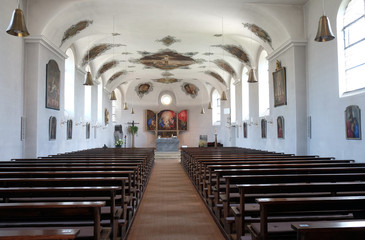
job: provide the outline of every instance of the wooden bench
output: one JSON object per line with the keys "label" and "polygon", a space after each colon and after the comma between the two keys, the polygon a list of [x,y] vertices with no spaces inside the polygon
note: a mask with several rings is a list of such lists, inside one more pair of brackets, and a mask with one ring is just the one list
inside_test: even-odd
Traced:
{"label": "wooden bench", "polygon": [[292,214],[297,215],[306,216],[315,214],[321,216],[325,221],[326,215],[333,213],[353,213],[356,219],[357,214],[363,217],[365,212],[365,196],[349,196],[347,197],[326,197],[304,198],[260,198],[256,200],[260,205],[260,223],[253,223],[247,227],[249,228],[253,240],[263,240],[283,238],[288,239],[292,235],[292,239],[296,239],[295,231],[291,229],[291,222],[281,222],[279,223],[271,222],[270,217],[279,215],[283,216],[287,216]]}
{"label": "wooden bench", "polygon": [[365,236],[365,221],[360,220],[358,221],[329,221],[307,222],[294,223],[290,225],[297,233],[297,240],[315,240],[319,239],[324,240],[363,240]]}
{"label": "wooden bench", "polygon": [[[27,203],[0,203],[0,221],[5,222],[9,224],[13,222],[15,227],[25,227],[28,223],[28,226],[49,225],[54,222],[55,223],[61,222],[66,225],[73,226],[78,224],[77,221],[91,221],[93,229],[93,233],[92,235],[95,240],[101,239],[102,233],[102,229],[100,223],[100,219],[101,207],[105,206],[105,202],[100,201],[98,202],[49,202]],[[22,223],[18,222],[22,221]]]}
{"label": "wooden bench", "polygon": [[0,240],[70,240],[75,239],[78,234],[81,231],[78,229],[1,229],[0,232]]}

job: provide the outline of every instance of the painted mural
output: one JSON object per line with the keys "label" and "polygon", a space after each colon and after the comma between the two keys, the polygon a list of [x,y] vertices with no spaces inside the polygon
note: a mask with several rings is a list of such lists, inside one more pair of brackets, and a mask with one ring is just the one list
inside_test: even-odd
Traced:
{"label": "painted mural", "polygon": [[187,130],[187,110],[184,110],[180,112],[178,114],[178,130]]}
{"label": "painted mural", "polygon": [[174,111],[168,110],[162,110],[164,111],[160,111],[157,116],[158,116],[158,130],[177,130],[176,118],[176,114]]}
{"label": "painted mural", "polygon": [[115,47],[126,46],[122,44],[108,44],[104,43],[106,44],[100,44],[93,47],[88,51],[86,53],[82,61],[82,66],[85,66],[86,64],[102,54],[107,51]]}
{"label": "painted mural", "polygon": [[117,72],[110,77],[107,83],[108,84],[112,83],[115,79],[127,73],[125,72],[127,71],[121,71]]}
{"label": "painted mural", "polygon": [[180,40],[175,37],[169,35],[161,39],[157,40],[156,41],[156,42],[160,42],[164,44],[165,46],[169,46],[177,42],[181,42],[181,40]]}
{"label": "painted mural", "polygon": [[213,77],[225,86],[226,86],[226,84],[222,77],[217,73],[215,72],[209,71],[205,71],[204,73]]}
{"label": "painted mural", "polygon": [[147,131],[155,131],[157,127],[156,120],[156,116],[155,112],[151,111],[152,110],[147,110],[146,113],[146,118],[147,122],[146,127],[147,125]]}
{"label": "painted mural", "polygon": [[231,45],[221,45],[221,48],[228,52],[229,53],[234,56],[240,61],[244,63],[249,66],[251,66],[251,62],[247,53],[243,50],[241,46]]}
{"label": "painted mural", "polygon": [[112,61],[110,61],[102,65],[98,71],[97,72],[96,79],[98,79],[102,74],[111,69],[119,64],[119,62],[114,60]]}
{"label": "painted mural", "polygon": [[189,95],[193,98],[195,98],[198,94],[199,88],[195,85],[191,83],[183,83],[182,88],[183,92],[185,92],[185,94]]}
{"label": "painted mural", "polygon": [[225,71],[229,74],[234,78],[236,78],[236,73],[232,67],[229,63],[222,59],[217,59],[213,61],[219,68]]}
{"label": "painted mural", "polygon": [[142,83],[136,86],[135,90],[140,99],[145,95],[146,95],[152,91],[153,89],[153,87],[152,83],[146,82],[148,83]]}
{"label": "painted mural", "polygon": [[159,83],[168,84],[174,83],[176,82],[180,82],[181,80],[174,78],[165,77],[165,78],[154,79],[152,80]]}
{"label": "painted mural", "polygon": [[166,49],[150,55],[146,55],[140,59],[139,58],[139,63],[141,63],[147,66],[156,68],[164,70],[171,70],[179,68],[187,67],[188,66],[196,63],[196,61],[192,58],[188,56],[185,56],[177,52],[167,49]]}
{"label": "painted mural", "polygon": [[76,35],[93,23],[93,21],[91,20],[83,20],[69,27],[64,33],[63,37],[61,41],[61,45],[59,46],[62,46],[65,41],[72,37]]}
{"label": "painted mural", "polygon": [[243,23],[243,26],[248,29],[262,40],[270,45],[271,48],[273,48],[272,45],[272,40],[268,33],[260,27],[254,24],[247,23]]}

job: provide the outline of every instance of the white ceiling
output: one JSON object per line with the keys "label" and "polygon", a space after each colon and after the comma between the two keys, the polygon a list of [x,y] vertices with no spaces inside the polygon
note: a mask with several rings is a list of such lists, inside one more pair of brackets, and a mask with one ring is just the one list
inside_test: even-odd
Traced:
{"label": "white ceiling", "polygon": [[[104,64],[114,60],[118,61],[117,65],[104,73],[94,81],[101,82],[108,91],[119,89],[125,99],[132,98],[136,88],[139,84],[149,82],[153,87],[153,91],[142,97],[143,101],[153,102],[160,92],[168,90],[174,93],[178,104],[198,104],[195,98],[184,93],[181,87],[183,83],[192,83],[202,90],[198,95],[208,96],[212,88],[216,88],[220,92],[226,89],[231,78],[229,74],[218,67],[213,61],[219,59],[229,63],[237,74],[236,82],[247,77],[241,76],[243,67],[251,68],[228,52],[213,45],[232,45],[241,47],[248,55],[252,62],[252,67],[256,70],[259,50],[263,48],[270,54],[290,38],[305,38],[302,21],[303,7],[307,0],[188,0],[136,0],[132,1],[122,0],[110,0],[106,1],[96,0],[28,0],[27,6],[28,22],[28,29],[32,35],[44,35],[51,41],[65,51],[70,47],[74,49],[78,67],[86,69],[81,60],[87,55],[89,50],[100,44],[119,44],[106,51],[89,62],[92,74],[94,78]],[[196,62],[187,69],[180,68],[167,71],[153,67],[146,69],[145,65],[137,62],[142,58],[167,49],[183,55],[192,57]],[[255,35],[249,29],[244,27],[243,23],[255,24],[268,33],[272,40],[272,46]],[[90,21],[90,25],[60,44],[65,32],[73,25],[85,20]],[[166,77],[167,73],[181,82],[167,84],[154,82],[154,79]],[[218,73],[225,81],[224,85],[210,75],[203,72],[212,71]],[[163,44],[160,39],[171,36],[178,41],[168,46]],[[108,82],[111,76],[121,71],[125,72],[110,84]],[[213,36],[223,33],[223,37]]]}

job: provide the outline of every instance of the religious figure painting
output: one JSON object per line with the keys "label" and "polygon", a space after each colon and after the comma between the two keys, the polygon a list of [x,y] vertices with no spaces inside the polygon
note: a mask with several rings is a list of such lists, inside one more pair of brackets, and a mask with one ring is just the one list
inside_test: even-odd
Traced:
{"label": "religious figure painting", "polygon": [[56,117],[52,116],[49,119],[49,140],[56,140],[56,135],[57,121]]}
{"label": "religious figure painting", "polygon": [[73,122],[70,118],[70,120],[67,120],[67,137],[68,141],[70,139],[72,139],[72,132]]}
{"label": "religious figure painting", "polygon": [[261,119],[261,137],[263,138],[267,138],[267,121],[265,119]]}
{"label": "religious figure painting", "polygon": [[176,130],[177,128],[176,119],[176,115],[174,111],[168,110],[163,110],[158,113],[158,130]]}
{"label": "religious figure painting", "polygon": [[150,110],[147,110],[146,113],[147,127],[147,131],[155,131],[157,126],[156,121],[156,113]]}
{"label": "religious figure painting", "polygon": [[273,74],[273,79],[274,99],[274,107],[275,107],[288,104],[287,103],[286,86],[286,71],[285,67],[282,67],[280,62],[278,61],[275,63],[277,64],[275,73],[274,71]]}
{"label": "religious figure painting", "polygon": [[50,60],[46,66],[46,108],[54,109],[56,110],[60,110],[60,71],[57,62],[54,60]]}
{"label": "religious figure painting", "polygon": [[144,83],[137,85],[135,90],[137,94],[140,97],[138,98],[142,98],[145,94],[146,95],[153,90],[153,88],[152,83]]}
{"label": "religious figure painting", "polygon": [[244,138],[247,138],[247,122],[244,122],[243,125],[243,134]]}
{"label": "religious figure painting", "polygon": [[178,130],[187,130],[187,110],[184,110],[180,112],[178,114]]}
{"label": "religious figure painting", "polygon": [[277,119],[277,137],[280,139],[284,139],[284,118],[283,116],[279,116]]}
{"label": "religious figure painting", "polygon": [[198,95],[198,91],[199,91],[198,87],[191,83],[185,83],[182,86],[183,93],[184,92],[188,95],[189,95],[193,98],[194,98]]}
{"label": "religious figure painting", "polygon": [[199,147],[207,147],[207,135],[200,135],[199,140]]}
{"label": "religious figure painting", "polygon": [[90,124],[88,121],[86,124],[86,139],[90,139]]}
{"label": "religious figure painting", "polygon": [[345,115],[346,139],[353,140],[361,140],[361,115],[360,108],[356,105],[351,105],[347,107],[345,111]]}

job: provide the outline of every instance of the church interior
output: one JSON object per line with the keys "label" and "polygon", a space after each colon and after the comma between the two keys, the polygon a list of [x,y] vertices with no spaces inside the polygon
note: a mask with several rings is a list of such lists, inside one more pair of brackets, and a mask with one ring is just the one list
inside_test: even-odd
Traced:
{"label": "church interior", "polygon": [[[203,200],[203,207],[222,236],[210,233],[209,239],[275,239],[264,233],[255,234],[255,225],[250,225],[250,236],[245,235],[245,218],[233,218],[235,209],[221,199],[218,180],[218,190],[205,182],[226,172],[212,167],[201,169],[207,165],[199,160],[204,155],[212,159],[254,154],[308,157],[348,161],[359,175],[364,174],[361,164],[365,164],[365,150],[362,132],[362,111],[365,107],[365,59],[363,55],[365,38],[365,0],[183,0],[140,0],[136,1],[118,0],[101,1],[97,0],[2,0],[0,11],[0,50],[1,82],[0,95],[0,137],[2,178],[25,177],[11,172],[9,161],[44,158],[59,156],[81,153],[100,158],[119,158],[118,154],[135,159],[145,158],[138,166],[138,172],[122,180],[124,184],[133,183],[130,177],[140,177],[133,189],[137,189],[131,196],[131,205],[126,206],[120,218],[130,222],[116,231],[118,221],[112,224],[110,238],[154,239],[138,235],[131,222],[144,222],[133,214],[144,211],[140,204],[149,191],[146,183],[155,181],[152,173],[157,165],[170,169],[169,161],[157,158],[154,152],[178,152],[180,170],[187,172],[180,176],[190,183],[196,197]],[[104,239],[99,228],[94,225],[94,239]],[[176,236],[160,235],[160,239],[175,239]],[[356,200],[362,203],[364,195],[359,193]],[[80,156],[72,155],[72,159],[81,163]],[[177,239],[196,239],[192,236]],[[262,209],[266,203],[258,201]],[[126,186],[127,191],[132,191],[132,186]],[[363,223],[360,235],[365,232]],[[225,181],[237,181],[228,177]],[[124,171],[128,166],[119,166]],[[165,181],[176,182],[174,178]],[[243,169],[237,170],[244,175]]]}

